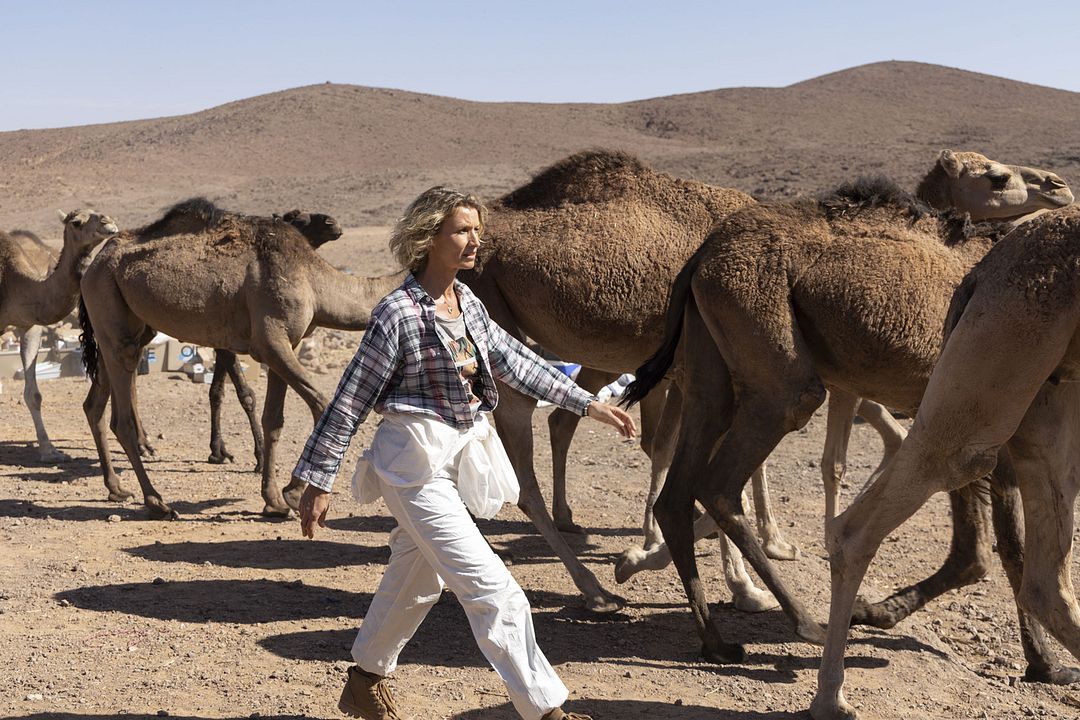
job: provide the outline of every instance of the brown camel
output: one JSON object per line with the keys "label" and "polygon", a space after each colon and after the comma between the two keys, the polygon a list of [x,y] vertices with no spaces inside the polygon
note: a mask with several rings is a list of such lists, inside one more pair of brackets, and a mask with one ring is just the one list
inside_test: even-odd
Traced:
{"label": "brown camel", "polygon": [[88,368],[95,380],[83,406],[96,441],[110,500],[122,500],[132,496],[121,488],[110,460],[104,428],[104,409],[111,396],[113,403],[113,428],[140,482],[145,503],[155,519],[176,516],[152,486],[138,452],[139,428],[135,407],[135,371],[141,349],[157,329],[186,342],[244,353],[270,367],[261,425],[264,433],[262,488],[266,515],[285,516],[295,504],[302,488],[292,482],[283,492],[273,481],[275,451],[283,423],[283,402],[287,386],[297,390],[317,420],[326,402],[296,358],[294,347],[317,326],[352,330],[365,328],[373,304],[401,282],[402,274],[372,279],[351,277],[329,265],[293,225],[278,220],[251,217],[221,211],[208,228],[170,235],[166,219],[107,242],[85,273],[82,283]]}
{"label": "brown camel", "polygon": [[68,459],[67,455],[57,450],[49,439],[43,423],[41,411],[42,399],[36,380],[36,362],[44,325],[59,322],[71,312],[78,299],[80,277],[89,263],[92,249],[118,230],[110,218],[96,212],[79,210],[64,216],[63,248],[58,259],[35,235],[26,231],[0,232],[0,327],[13,326],[18,329],[24,373],[24,400],[32,416],[37,436],[39,457],[42,462],[58,462]]}
{"label": "brown camel", "polygon": [[[624,153],[584,152],[560,161],[492,205],[477,270],[460,274],[487,306],[493,319],[519,340],[527,336],[564,359],[582,363],[600,374],[581,378],[586,389],[597,390],[608,373],[620,373],[635,367],[655,341],[659,341],[667,289],[675,274],[717,220],[754,200],[740,191],[718,188],[657,173]],[[590,610],[611,611],[622,607],[623,600],[607,591],[567,545],[548,514],[535,476],[531,419],[536,401],[501,385],[500,402],[495,411],[496,425],[521,483],[520,505],[564,563]],[[663,393],[657,393],[642,409],[643,445],[653,458],[654,468],[660,467],[663,450],[650,447],[658,435],[650,431],[663,406]],[[574,528],[565,496],[564,476],[557,476],[555,512],[560,528]]]}
{"label": "brown camel", "polygon": [[[665,487],[657,501],[656,514],[685,587],[707,659],[723,662],[744,658],[742,646],[724,642],[712,623],[693,554],[692,507],[697,499],[745,555],[793,621],[799,637],[820,643],[823,631],[783,583],[749,531],[740,498],[746,480],[786,433],[803,426],[824,399],[827,387],[913,413],[936,360],[950,295],[968,269],[991,247],[988,237],[965,237],[966,223],[935,211],[884,181],[852,185],[825,200],[750,206],[723,220],[679,275],[672,292],[664,343],[623,397],[631,403],[663,377],[679,356],[675,381],[683,388],[683,428]],[[998,165],[1024,178],[1026,202],[1014,214],[1066,205],[1073,199],[1065,183],[1050,172]],[[970,547],[955,543],[946,566],[926,587],[936,592],[943,573],[960,585],[972,580],[961,571],[975,563]],[[954,537],[981,548],[987,544],[964,514],[955,520]],[[1039,668],[1051,680],[1076,679],[1075,670],[1058,673],[1044,646]],[[954,509],[973,505],[953,495]],[[983,181],[1008,187],[993,176]]]}
{"label": "brown camel", "polygon": [[997,244],[966,278],[953,297],[949,313],[949,334],[926,388],[910,434],[878,480],[863,492],[826,530],[831,563],[832,596],[827,636],[811,713],[815,720],[854,720],[856,713],[843,697],[844,655],[850,619],[861,581],[883,538],[912,515],[934,493],[964,487],[991,471],[1002,455],[1010,456],[1022,500],[1025,534],[1022,569],[1009,575],[1019,605],[1047,628],[1075,657],[1080,658],[1080,610],[1070,576],[1075,504],[1080,484],[1076,469],[1080,459],[1080,288],[1080,211],[1071,208],[1034,220]]}

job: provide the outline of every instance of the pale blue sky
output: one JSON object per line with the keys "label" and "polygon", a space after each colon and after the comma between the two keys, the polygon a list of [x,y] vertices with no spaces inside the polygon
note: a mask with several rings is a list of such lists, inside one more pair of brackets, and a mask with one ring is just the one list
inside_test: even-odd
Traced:
{"label": "pale blue sky", "polygon": [[4,37],[4,57],[0,65],[0,130],[76,125],[188,113],[254,95],[325,81],[394,88],[483,101],[613,102],[738,86],[780,86],[865,63],[891,59],[929,62],[1080,92],[1080,2],[1071,1],[1021,10],[1015,0],[854,2],[775,0],[771,2],[698,2],[621,0],[513,2],[382,2],[181,0],[177,1],[0,0],[0,24]]}

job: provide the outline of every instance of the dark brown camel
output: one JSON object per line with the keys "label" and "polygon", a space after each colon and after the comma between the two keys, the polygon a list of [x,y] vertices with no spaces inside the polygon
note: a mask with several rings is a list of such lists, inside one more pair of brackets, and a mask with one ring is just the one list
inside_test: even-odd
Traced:
{"label": "dark brown camel", "polygon": [[[691,506],[697,499],[746,556],[794,622],[798,636],[820,642],[823,631],[782,582],[750,533],[739,499],[745,481],[786,433],[803,426],[825,397],[825,386],[913,413],[936,360],[949,297],[965,273],[991,247],[989,237],[965,237],[963,223],[934,211],[884,182],[846,188],[826,200],[752,206],[735,213],[718,226],[680,274],[673,289],[664,344],[624,395],[632,403],[679,360],[677,381],[684,389],[683,429],[668,480],[657,504],[657,515],[687,593],[707,658],[723,662],[743,658],[743,647],[724,642],[711,621],[693,554]],[[1051,173],[1024,168],[1030,198],[1049,208],[1067,204],[1073,197],[1063,182]],[[1076,680],[1075,670],[1059,670],[1045,646],[1040,660],[1028,669],[1050,680]],[[957,518],[954,536],[985,545],[978,536],[975,513]],[[970,563],[969,548],[954,548],[953,554]],[[952,579],[962,585],[972,579],[953,572]]]}

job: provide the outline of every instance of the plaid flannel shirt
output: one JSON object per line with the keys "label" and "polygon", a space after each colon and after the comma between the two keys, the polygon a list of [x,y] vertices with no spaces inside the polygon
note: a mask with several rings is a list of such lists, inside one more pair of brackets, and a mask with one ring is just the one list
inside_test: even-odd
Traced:
{"label": "plaid flannel shirt", "polygon": [[[297,478],[330,492],[341,461],[358,427],[371,411],[417,413],[435,417],[458,429],[468,429],[474,421],[467,394],[450,350],[436,331],[435,302],[410,273],[401,287],[386,296],[375,307],[360,346],[345,371],[334,396],[317,423],[292,474]],[[484,305],[462,282],[454,280],[468,332],[477,349],[480,386],[481,411],[492,411],[499,401],[494,378],[523,393],[583,415],[589,402],[595,399],[492,321]]]}

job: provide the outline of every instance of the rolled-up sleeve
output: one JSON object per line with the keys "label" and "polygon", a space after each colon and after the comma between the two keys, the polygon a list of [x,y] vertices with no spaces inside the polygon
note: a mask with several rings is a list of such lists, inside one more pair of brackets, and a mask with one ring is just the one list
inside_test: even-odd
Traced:
{"label": "rolled-up sleeve", "polygon": [[583,415],[588,404],[597,398],[583,390],[565,375],[557,370],[502,328],[488,316],[487,321],[490,344],[489,353],[493,375],[511,387],[529,396],[549,402],[579,415]]}
{"label": "rolled-up sleeve", "polygon": [[402,362],[398,334],[395,329],[389,329],[377,319],[373,318],[366,331],[359,347],[344,373],[333,398],[324,411],[308,439],[292,475],[325,491],[331,491],[341,462],[358,427],[366,418],[385,391],[395,371]]}

